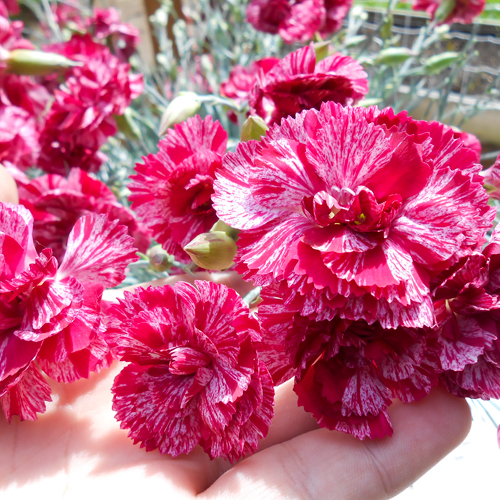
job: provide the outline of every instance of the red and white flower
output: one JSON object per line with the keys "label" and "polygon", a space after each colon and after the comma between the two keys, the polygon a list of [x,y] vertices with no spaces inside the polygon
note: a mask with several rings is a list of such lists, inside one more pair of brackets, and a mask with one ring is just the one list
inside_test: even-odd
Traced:
{"label": "red and white flower", "polygon": [[126,228],[118,225],[118,221],[111,222],[105,215],[91,215],[79,219],[69,236],[65,257],[60,266],[49,248],[38,254],[35,249],[32,236],[33,218],[25,207],[0,203],[0,244],[2,248],[0,268],[0,404],[8,419],[17,414],[23,419],[36,419],[36,413],[45,411],[45,401],[50,401],[50,388],[42,376],[38,365],[50,376],[59,381],[72,381],[108,365],[111,359],[111,354],[101,335],[100,300],[105,287],[115,286],[123,280],[125,267],[136,258],[132,240],[126,233]]}
{"label": "red and white flower", "polygon": [[302,48],[286,56],[283,60],[271,58],[262,60],[258,67],[256,75],[256,83],[249,95],[250,112],[259,116],[265,120],[267,124],[280,123],[281,119],[311,108],[319,109],[323,102],[331,101],[346,105],[353,105],[368,93],[368,86],[367,75],[360,64],[352,58],[337,53],[325,58],[316,64],[316,55],[314,47],[310,45]]}
{"label": "red and white flower", "polygon": [[260,340],[259,322],[250,316],[248,308],[234,291],[222,285],[197,280],[194,285],[182,282],[160,288],[137,289],[134,294],[126,293],[119,303],[110,307],[107,338],[122,360],[131,363],[116,377],[113,387],[113,408],[122,428],[129,429],[129,436],[147,450],[158,448],[160,452],[175,456],[192,451],[199,443],[212,458],[221,457],[235,461],[257,449],[258,440],[266,436],[273,413],[273,392],[272,381],[264,364],[257,358],[256,345]]}
{"label": "red and white flower", "polygon": [[232,227],[242,230],[238,242],[237,268],[246,278],[264,286],[278,283],[287,303],[295,303],[300,314],[320,320],[332,319],[336,316],[354,321],[364,320],[371,324],[377,321],[385,328],[434,326],[435,318],[430,286],[431,278],[478,248],[491,224],[495,212],[487,203],[487,194],[482,187],[481,166],[475,163],[476,154],[467,148],[440,124],[414,121],[403,113],[396,115],[389,109],[343,107],[333,103],[325,103],[320,111],[309,110],[272,127],[261,142],[251,141],[239,145],[235,153],[227,153],[214,186],[213,202],[219,218]]}
{"label": "red and white flower", "polygon": [[218,122],[213,122],[209,115],[203,121],[200,116],[195,116],[169,130],[165,138],[159,142],[159,153],[155,155],[151,154],[143,158],[144,164],[136,164],[137,175],[131,177],[133,181],[128,186],[131,191],[132,208],[152,232],[152,236],[169,253],[176,256],[180,261],[190,262],[190,258],[183,249],[195,236],[210,230],[217,220],[211,199],[216,171],[221,168],[223,155],[226,150],[227,134]]}

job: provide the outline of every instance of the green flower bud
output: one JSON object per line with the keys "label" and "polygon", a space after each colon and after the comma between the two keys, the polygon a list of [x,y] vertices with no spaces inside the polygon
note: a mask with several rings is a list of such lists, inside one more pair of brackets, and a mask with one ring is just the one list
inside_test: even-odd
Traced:
{"label": "green flower bud", "polygon": [[440,73],[440,72],[449,67],[454,63],[460,58],[460,53],[454,52],[445,52],[430,57],[426,60],[423,67],[424,73],[428,74],[428,75]]}
{"label": "green flower bud", "polygon": [[224,222],[220,220],[218,220],[210,230],[210,232],[214,232],[221,231],[225,233],[232,239],[236,242],[237,241],[239,236],[240,230],[231,227]]}
{"label": "green flower bud", "polygon": [[330,41],[319,41],[321,42],[315,44],[314,46],[316,57],[316,64],[327,57],[329,55],[329,51]]}
{"label": "green flower bud", "polygon": [[268,127],[262,118],[258,116],[249,116],[243,124],[241,130],[240,139],[242,142],[246,142],[250,140],[260,140],[262,136],[266,134]]}
{"label": "green flower bud", "polygon": [[139,128],[133,117],[133,112],[130,108],[126,108],[125,112],[121,115],[114,115],[115,121],[119,131],[123,133],[127,138],[134,140],[139,140],[141,137],[141,133]]}
{"label": "green flower bud", "polygon": [[34,50],[22,49],[17,49],[8,53],[6,58],[7,70],[10,73],[21,75],[40,76],[47,75],[51,73],[64,70],[68,68],[81,65],[80,62],[73,61],[59,54]]}
{"label": "green flower bud", "polygon": [[194,238],[184,249],[188,253],[195,264],[204,269],[213,270],[223,270],[228,268],[233,264],[233,260],[237,252],[237,248],[235,242],[225,232],[219,231],[203,233]]}
{"label": "green flower bud", "polygon": [[409,49],[404,47],[391,47],[381,51],[374,60],[376,64],[384,64],[388,66],[392,66],[400,64],[404,62],[415,54]]}
{"label": "green flower bud", "polygon": [[393,21],[393,15],[390,13],[385,17],[384,22],[380,30],[380,34],[383,40],[386,40],[392,37]]}
{"label": "green flower bud", "polygon": [[160,245],[154,245],[147,253],[149,260],[149,267],[153,270],[159,272],[163,272],[167,271],[171,268],[173,264],[175,259],[173,255],[168,254]]}
{"label": "green flower bud", "polygon": [[173,128],[174,124],[179,124],[197,113],[201,106],[201,104],[198,99],[198,95],[192,92],[184,92],[180,94],[170,102],[162,116],[159,131],[159,137],[165,134],[169,128]]}
{"label": "green flower bud", "polygon": [[439,5],[434,14],[434,19],[439,23],[444,22],[450,15],[456,7],[456,0],[440,0]]}

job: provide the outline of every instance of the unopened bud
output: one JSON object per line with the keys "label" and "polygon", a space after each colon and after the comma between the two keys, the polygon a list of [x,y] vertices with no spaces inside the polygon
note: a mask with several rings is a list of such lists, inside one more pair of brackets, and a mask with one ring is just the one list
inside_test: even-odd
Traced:
{"label": "unopened bud", "polygon": [[329,51],[330,41],[319,41],[319,43],[316,43],[314,46],[316,57],[316,64],[327,57],[329,53]]}
{"label": "unopened bud", "polygon": [[73,61],[59,54],[25,49],[16,49],[8,53],[6,62],[7,66],[7,71],[12,74],[35,76],[42,76],[76,66],[81,66],[80,62]]}
{"label": "unopened bud", "polygon": [[225,233],[232,239],[236,242],[237,241],[239,236],[240,230],[231,227],[221,220],[218,220],[210,230],[210,232],[216,232],[220,231]]}
{"label": "unopened bud", "polygon": [[160,245],[156,245],[149,250],[147,254],[149,259],[149,267],[153,270],[159,272],[163,272],[167,271],[171,268],[173,264],[175,259],[173,255],[168,254]]}
{"label": "unopened bud", "polygon": [[170,102],[162,116],[159,131],[159,137],[165,134],[169,128],[172,128],[175,124],[179,124],[197,113],[200,108],[201,104],[198,99],[198,95],[192,92],[184,92],[180,94]]}
{"label": "unopened bud", "polygon": [[385,17],[384,22],[380,30],[381,39],[386,40],[392,37],[393,23],[393,15],[390,13]]}
{"label": "unopened bud", "polygon": [[439,73],[454,63],[460,58],[460,54],[456,52],[446,52],[429,57],[425,62],[423,69],[426,74],[430,75]]}
{"label": "unopened bud", "polygon": [[438,23],[442,23],[446,21],[446,20],[454,10],[456,6],[456,0],[440,0],[437,8],[434,14],[434,18]]}
{"label": "unopened bud", "polygon": [[114,115],[115,120],[118,130],[122,133],[128,138],[134,140],[139,140],[141,137],[141,133],[139,128],[136,122],[133,117],[133,112],[130,108],[126,108],[122,115]]}
{"label": "unopened bud", "polygon": [[203,233],[194,238],[183,250],[188,253],[195,264],[204,269],[213,270],[223,270],[228,268],[233,264],[233,260],[237,252],[237,248],[233,239],[228,236],[225,232],[219,231]]}
{"label": "unopened bud", "polygon": [[404,62],[415,54],[409,49],[404,47],[391,47],[381,51],[374,60],[376,64],[384,64],[388,66],[393,66]]}
{"label": "unopened bud", "polygon": [[246,142],[250,140],[260,140],[262,136],[266,134],[268,127],[262,118],[258,116],[249,116],[243,124],[241,130],[240,139],[242,142]]}

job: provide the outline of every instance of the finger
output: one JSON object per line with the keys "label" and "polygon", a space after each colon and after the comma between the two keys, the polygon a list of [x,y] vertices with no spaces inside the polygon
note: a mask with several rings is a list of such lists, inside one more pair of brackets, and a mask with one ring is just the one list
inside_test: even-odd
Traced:
{"label": "finger", "polygon": [[460,443],[469,431],[471,420],[467,403],[438,388],[421,401],[409,405],[395,404],[390,412],[394,428],[394,436],[386,439],[360,441],[348,435],[323,429],[315,430],[269,448],[240,463],[221,477],[198,498],[205,500],[223,498],[227,491],[233,491],[236,499],[283,500],[292,498],[303,500],[323,499],[375,500],[392,497],[412,483]]}
{"label": "finger", "polygon": [[12,176],[4,166],[0,164],[0,202],[7,202],[15,204],[19,203],[18,191],[16,183]]}

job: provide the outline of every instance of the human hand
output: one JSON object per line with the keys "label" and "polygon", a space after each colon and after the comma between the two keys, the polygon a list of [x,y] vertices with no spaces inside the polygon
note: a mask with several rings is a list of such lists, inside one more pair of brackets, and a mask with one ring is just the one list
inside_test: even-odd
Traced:
{"label": "human hand", "polygon": [[[119,429],[111,407],[112,394],[110,390],[114,377],[124,365],[116,363],[112,368],[70,385],[52,383],[55,400],[37,422],[19,422],[16,417],[10,425],[2,418],[0,422],[0,491],[3,499],[43,498],[76,500],[85,497],[104,498],[111,495],[123,499],[148,497],[154,495],[176,500],[201,499],[281,500],[288,499],[373,499],[390,498],[409,485],[447,454],[465,438],[470,426],[470,413],[466,402],[438,388],[420,402],[405,405],[396,401],[390,409],[395,436],[386,439],[360,441],[348,435],[319,428],[313,418],[297,405],[291,381],[277,388],[275,414],[268,436],[261,443],[257,453],[233,466],[220,459],[212,461],[198,448],[193,453],[175,458],[142,450],[126,437],[128,431]],[[234,275],[210,275],[216,279],[238,288],[238,282]]]}

